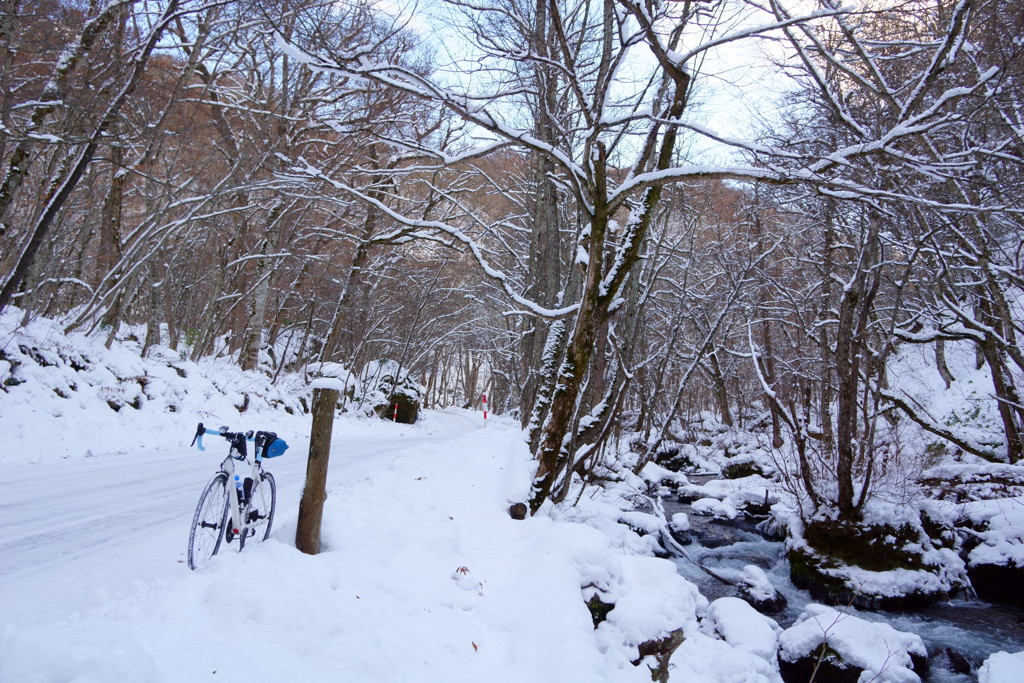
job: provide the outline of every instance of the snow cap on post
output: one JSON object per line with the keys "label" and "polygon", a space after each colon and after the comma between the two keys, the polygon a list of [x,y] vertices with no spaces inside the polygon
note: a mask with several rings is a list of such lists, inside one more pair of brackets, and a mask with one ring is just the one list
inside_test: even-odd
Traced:
{"label": "snow cap on post", "polygon": [[340,393],[345,392],[346,384],[343,379],[334,377],[321,377],[314,379],[310,384],[311,389],[327,389],[336,391]]}

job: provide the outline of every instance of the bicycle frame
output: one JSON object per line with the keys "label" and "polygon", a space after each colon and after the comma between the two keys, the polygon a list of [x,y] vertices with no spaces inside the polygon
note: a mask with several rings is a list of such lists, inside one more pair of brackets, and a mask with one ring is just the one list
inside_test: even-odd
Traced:
{"label": "bicycle frame", "polygon": [[240,485],[235,483],[236,471],[235,462],[236,460],[250,464],[249,478],[251,482],[250,494],[258,481],[262,470],[261,457],[257,454],[253,459],[251,463],[246,455],[236,456],[232,447],[232,451],[221,463],[220,470],[228,476],[228,491],[231,531],[237,538],[247,538],[250,529],[255,527],[255,519],[251,522],[242,519],[242,507],[243,501],[239,499],[239,490],[244,491],[244,484],[245,478],[239,478]]}

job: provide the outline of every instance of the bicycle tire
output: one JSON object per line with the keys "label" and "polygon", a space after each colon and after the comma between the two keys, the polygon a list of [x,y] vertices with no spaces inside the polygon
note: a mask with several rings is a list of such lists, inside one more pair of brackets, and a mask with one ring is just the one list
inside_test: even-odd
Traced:
{"label": "bicycle tire", "polygon": [[195,570],[205,564],[218,552],[223,539],[228,513],[227,475],[222,472],[215,475],[204,488],[195,511],[189,536],[188,565],[190,569]]}
{"label": "bicycle tire", "polygon": [[[254,483],[244,514],[244,519],[250,523],[255,522],[255,527],[251,528],[249,534],[254,542],[262,542],[268,538],[271,532],[276,505],[276,483],[272,474],[268,472],[262,472],[258,481]],[[242,539],[244,548],[244,539]]]}

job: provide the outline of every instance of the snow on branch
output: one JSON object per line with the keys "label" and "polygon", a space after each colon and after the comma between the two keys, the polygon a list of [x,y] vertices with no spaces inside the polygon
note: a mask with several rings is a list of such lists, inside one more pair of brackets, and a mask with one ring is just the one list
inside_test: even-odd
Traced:
{"label": "snow on branch", "polygon": [[890,390],[882,389],[880,395],[902,411],[912,420],[927,431],[940,437],[969,453],[993,462],[1000,462],[1003,458],[1002,454],[983,445],[975,443],[966,437],[957,434],[943,425],[937,422],[925,413],[914,408],[907,400]]}
{"label": "snow on branch", "polygon": [[511,299],[536,315],[550,319],[559,318],[572,314],[579,308],[579,303],[561,308],[547,308],[525,297],[514,289],[508,276],[491,265],[477,242],[458,227],[442,221],[412,218],[396,211],[380,200],[346,184],[327,176],[310,164],[300,159],[303,165],[293,167],[291,171],[297,174],[321,180],[335,188],[371,205],[401,225],[424,231],[422,237],[432,232],[440,232],[467,248],[487,276],[499,284]]}
{"label": "snow on branch", "polygon": [[538,138],[530,131],[513,127],[499,120],[474,98],[442,86],[411,69],[398,64],[373,61],[364,50],[329,56],[310,53],[290,43],[279,33],[274,33],[278,46],[297,61],[314,70],[324,71],[355,79],[370,80],[403,93],[439,104],[456,114],[465,121],[498,136],[501,140],[483,145],[479,150],[450,156],[439,150],[433,150],[433,154],[452,163],[465,159],[474,158],[509,144],[516,144],[546,156],[559,165],[572,180],[578,191],[587,184],[586,171],[562,150]]}

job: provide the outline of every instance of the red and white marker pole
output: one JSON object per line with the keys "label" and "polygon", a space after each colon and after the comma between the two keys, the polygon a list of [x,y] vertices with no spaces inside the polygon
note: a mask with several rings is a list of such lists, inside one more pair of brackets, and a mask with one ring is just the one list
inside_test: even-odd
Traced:
{"label": "red and white marker pole", "polygon": [[397,416],[398,408],[398,404],[395,404],[394,416],[393,417],[393,422],[397,422]]}
{"label": "red and white marker pole", "polygon": [[487,398],[486,394],[483,394],[482,397],[483,411],[484,427],[486,427],[487,415]]}

